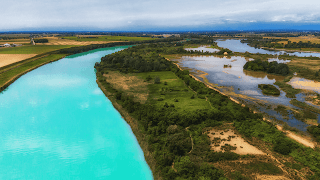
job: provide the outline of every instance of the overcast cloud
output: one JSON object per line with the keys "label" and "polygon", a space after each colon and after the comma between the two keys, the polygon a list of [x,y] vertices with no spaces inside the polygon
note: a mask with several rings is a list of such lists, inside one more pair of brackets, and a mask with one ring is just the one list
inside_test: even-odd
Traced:
{"label": "overcast cloud", "polygon": [[81,28],[85,29],[110,30],[146,30],[155,29],[158,27],[170,28],[199,27],[207,27],[226,26],[239,23],[278,23],[282,22],[320,24],[320,1],[316,0],[246,0],[200,0],[196,1],[186,0],[163,0],[159,1],[153,0],[123,0],[123,1],[99,0],[6,0],[0,1],[1,13],[0,31],[28,29],[39,30],[43,28],[51,28],[64,30]]}

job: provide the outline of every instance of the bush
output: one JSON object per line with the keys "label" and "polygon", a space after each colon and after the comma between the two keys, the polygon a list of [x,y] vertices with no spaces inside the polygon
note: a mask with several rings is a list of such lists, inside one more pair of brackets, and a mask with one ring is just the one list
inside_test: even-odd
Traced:
{"label": "bush", "polygon": [[152,78],[149,74],[146,79],[146,81],[150,81]]}
{"label": "bush", "polygon": [[48,39],[34,39],[34,42],[37,43],[48,43]]}
{"label": "bush", "polygon": [[218,161],[231,160],[236,160],[240,158],[240,155],[237,154],[232,152],[214,152],[210,151],[207,157],[207,159],[209,162],[213,162],[213,163]]}
{"label": "bush", "polygon": [[276,143],[275,143],[273,148],[275,152],[277,152],[281,154],[286,155],[290,154],[292,151],[292,150],[296,148],[295,144],[290,140],[283,138],[276,140]]}
{"label": "bush", "polygon": [[156,84],[160,84],[160,78],[157,76],[155,76],[154,79],[154,83]]}

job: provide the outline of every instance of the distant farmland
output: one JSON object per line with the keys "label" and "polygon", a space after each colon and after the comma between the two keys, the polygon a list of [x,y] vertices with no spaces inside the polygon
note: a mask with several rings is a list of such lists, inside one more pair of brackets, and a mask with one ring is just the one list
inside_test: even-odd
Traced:
{"label": "distant farmland", "polygon": [[137,41],[152,40],[156,38],[146,37],[136,37],[118,36],[109,36],[105,35],[107,36],[76,36],[78,37],[71,36],[62,38],[67,39],[79,41]]}

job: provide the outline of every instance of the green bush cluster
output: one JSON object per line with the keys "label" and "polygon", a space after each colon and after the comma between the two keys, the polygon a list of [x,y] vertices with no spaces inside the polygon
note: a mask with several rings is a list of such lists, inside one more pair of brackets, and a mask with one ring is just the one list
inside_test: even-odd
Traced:
{"label": "green bush cluster", "polygon": [[320,142],[320,125],[313,125],[308,127],[307,126],[307,131],[315,137],[316,141]]}
{"label": "green bush cluster", "polygon": [[246,70],[261,71],[263,71],[269,73],[279,74],[284,76],[289,74],[289,69],[288,65],[287,65],[283,63],[279,63],[276,61],[270,62],[266,61],[262,61],[259,59],[257,59],[253,61],[249,61],[242,67]]}

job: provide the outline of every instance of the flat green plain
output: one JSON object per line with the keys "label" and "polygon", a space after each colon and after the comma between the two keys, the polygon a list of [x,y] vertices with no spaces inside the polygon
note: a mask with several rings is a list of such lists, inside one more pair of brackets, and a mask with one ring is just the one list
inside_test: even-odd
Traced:
{"label": "flat green plain", "polygon": [[6,48],[0,48],[0,54],[40,54],[48,52],[57,50],[67,48],[74,47],[77,45],[29,45],[27,46],[14,47]]}
{"label": "flat green plain", "polygon": [[157,38],[145,37],[136,37],[118,36],[105,36],[89,37],[91,38],[85,37],[81,37],[70,36],[66,37],[62,37],[65,39],[80,41],[136,41],[153,40]]}

